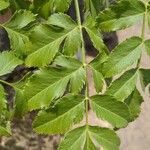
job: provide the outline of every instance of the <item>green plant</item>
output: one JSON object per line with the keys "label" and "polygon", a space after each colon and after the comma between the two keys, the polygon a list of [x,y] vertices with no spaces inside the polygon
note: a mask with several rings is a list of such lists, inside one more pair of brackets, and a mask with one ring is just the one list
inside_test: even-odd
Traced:
{"label": "green plant", "polygon": [[[145,40],[144,36],[146,27],[150,17],[150,4],[139,0],[121,0],[112,5],[107,5],[109,8],[101,12],[101,4],[109,1],[95,0],[85,0],[85,10],[84,21],[82,24],[79,8],[78,0],[74,0],[76,11],[77,21],[72,20],[70,16],[64,13],[68,10],[72,0],[41,0],[37,1],[15,0],[0,0],[0,11],[4,13],[7,9],[11,9],[14,13],[9,21],[1,25],[8,33],[11,45],[11,51],[3,52],[0,55],[0,77],[12,72],[18,65],[21,65],[32,68],[21,80],[14,83],[9,83],[1,78],[0,93],[0,136],[11,135],[11,121],[16,117],[23,117],[26,113],[37,110],[38,114],[33,122],[33,127],[34,131],[40,134],[65,134],[64,139],[60,142],[59,150],[95,150],[101,147],[105,150],[119,150],[120,141],[114,130],[126,127],[128,123],[133,121],[139,116],[141,103],[143,99],[136,86],[137,81],[139,78],[144,89],[150,82],[150,69],[144,69],[140,66],[142,51],[145,50],[150,54],[150,40]],[[138,37],[132,37],[121,43],[110,53],[103,42],[102,33],[120,30],[127,28],[141,21],[143,20],[141,35]],[[86,52],[85,47],[84,32],[87,32],[94,47],[98,50],[98,55],[89,63],[86,62]],[[96,113],[97,117],[102,119],[108,122],[112,125],[111,129],[90,125],[88,115],[89,107]],[[15,90],[15,95],[13,108],[10,108],[6,99],[6,94],[3,85],[7,85],[11,87]],[[89,88],[88,73],[91,69],[93,76],[93,80],[97,94],[93,96],[89,97]],[[85,115],[86,120],[84,126],[72,129],[74,125],[80,122]],[[81,50],[82,56],[82,62],[76,58],[76,53]],[[115,80],[111,79],[116,76],[120,76]]]}

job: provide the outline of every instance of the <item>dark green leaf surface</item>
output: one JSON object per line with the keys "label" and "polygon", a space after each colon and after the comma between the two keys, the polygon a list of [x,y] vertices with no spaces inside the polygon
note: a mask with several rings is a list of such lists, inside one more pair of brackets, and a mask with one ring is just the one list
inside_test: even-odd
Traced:
{"label": "dark green leaf surface", "polygon": [[[25,95],[28,101],[28,104],[29,110],[37,109],[45,107],[48,107],[51,101],[62,96],[66,90],[66,88],[70,80],[70,86],[76,90],[72,93],[79,91],[83,86],[85,78],[85,70],[81,67],[77,69],[70,69],[60,68],[62,69],[54,68],[42,69],[42,70],[35,72],[36,73],[32,76],[27,85],[25,88]],[[79,79],[81,78],[80,83],[73,81],[75,80],[74,78],[75,76],[78,80]]]}
{"label": "dark green leaf surface", "polygon": [[150,69],[140,69],[142,80],[145,87],[149,84],[150,84]]}
{"label": "dark green leaf surface", "polygon": [[[78,50],[78,48],[80,45],[80,39],[79,30],[77,24],[68,16],[64,14],[53,14],[49,19],[47,23],[47,25],[40,25],[35,27],[31,35],[31,39],[34,44],[35,49],[34,50],[27,58],[26,61],[26,65],[32,67],[30,66],[41,67],[46,66],[52,62],[57,52],[58,52],[63,41],[66,39],[66,41],[64,44],[64,53],[66,53],[70,55],[74,55]],[[67,37],[71,38],[70,37],[75,39],[73,41],[67,40]],[[76,41],[78,40],[76,47],[72,46],[74,45],[74,41]],[[71,47],[75,47],[72,49],[65,48],[71,45]]]}
{"label": "dark green leaf surface", "polygon": [[90,38],[90,39],[92,42],[94,47],[101,53],[103,52],[104,53],[108,54],[108,50],[106,46],[103,41],[103,38],[99,31],[95,26],[95,22],[94,19],[89,16],[83,26],[88,34]]}
{"label": "dark green leaf surface", "polygon": [[102,31],[107,32],[119,30],[126,28],[133,25],[139,21],[142,21],[143,16],[146,11],[146,8],[144,3],[139,0],[134,0],[136,1],[130,0],[124,0],[120,1],[116,4],[115,5],[110,7],[110,8],[105,10],[99,14],[96,20],[97,24],[97,25]]}
{"label": "dark green leaf surface", "polygon": [[73,124],[78,122],[82,120],[85,110],[84,98],[83,96],[79,96],[67,95],[58,101],[58,103],[53,107],[55,108],[51,108],[46,111],[43,111],[39,113],[34,122],[33,125],[34,130],[38,133],[45,134],[62,134],[66,132]]}
{"label": "dark green leaf surface", "polygon": [[143,99],[141,95],[137,89],[135,87],[135,89],[132,93],[125,101],[125,102],[129,107],[131,115],[132,120],[135,120],[138,116],[139,118],[139,115],[141,111],[141,105],[143,101]]}

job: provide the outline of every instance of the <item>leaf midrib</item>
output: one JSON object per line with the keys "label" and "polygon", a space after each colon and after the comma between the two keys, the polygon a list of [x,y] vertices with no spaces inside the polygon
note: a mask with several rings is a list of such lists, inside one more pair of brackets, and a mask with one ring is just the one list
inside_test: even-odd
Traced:
{"label": "leaf midrib", "polygon": [[37,97],[35,96],[43,92],[49,88],[53,86],[61,81],[66,79],[70,77],[70,76],[76,72],[81,68],[83,67],[80,67],[80,68],[76,70],[70,74],[62,78],[61,78],[52,84],[42,90],[28,100],[31,101],[33,99],[35,98],[33,97]]}
{"label": "leaf midrib", "polygon": [[36,50],[28,56],[29,58],[29,56],[39,52],[40,50],[46,47],[51,45],[56,42],[60,40],[62,40],[72,32],[78,28],[78,26],[76,26],[76,27],[65,34],[66,35],[61,36],[58,38],[47,44],[42,47],[40,47],[40,48]]}
{"label": "leaf midrib", "polygon": [[[101,109],[105,110],[105,111],[110,113],[122,119],[123,121],[128,122],[126,119],[121,116],[118,116],[120,115],[113,113],[115,112],[112,112],[109,110],[97,104],[96,102],[92,101],[92,103],[94,103],[97,107],[99,110],[101,107]],[[96,111],[95,110],[95,112],[96,112]],[[99,108],[99,107],[100,107],[100,108]]]}
{"label": "leaf midrib", "polygon": [[132,17],[144,15],[145,12],[141,13],[138,13],[140,14],[128,16],[119,18],[113,18],[115,19],[105,21],[100,23],[100,25],[102,25],[106,23],[110,23],[110,22],[122,19],[132,18]]}
{"label": "leaf midrib", "polygon": [[50,123],[52,123],[59,119],[60,118],[61,118],[72,111],[77,108],[81,105],[82,107],[82,103],[83,104],[85,100],[83,98],[83,102],[82,100],[81,103],[78,104],[74,107],[73,107],[66,112],[60,115],[56,118],[54,118],[54,119],[47,122],[37,127],[34,128],[38,129],[36,128],[41,128],[41,126],[44,126]]}
{"label": "leaf midrib", "polygon": [[137,76],[137,70],[134,75],[126,82],[122,85],[124,86],[120,86],[122,87],[118,89],[114,95],[115,97],[126,85],[127,84],[133,79]]}
{"label": "leaf midrib", "polygon": [[[110,144],[114,146],[114,143],[113,143],[110,141],[104,138],[100,135],[99,137],[103,140]],[[93,138],[92,134],[96,134],[90,131],[88,131],[89,133],[90,138],[93,139],[92,136]],[[116,147],[119,146],[115,144]],[[93,140],[92,139],[92,141],[93,141]]]}

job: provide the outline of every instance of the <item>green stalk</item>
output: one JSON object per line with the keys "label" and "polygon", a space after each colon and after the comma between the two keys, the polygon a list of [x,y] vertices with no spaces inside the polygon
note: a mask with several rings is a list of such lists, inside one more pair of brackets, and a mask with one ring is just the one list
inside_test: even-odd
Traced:
{"label": "green stalk", "polygon": [[14,86],[6,81],[2,80],[0,80],[0,83],[2,83],[9,86],[14,88]]}
{"label": "green stalk", "polygon": [[[142,29],[141,36],[141,37],[144,44],[145,36],[145,30],[146,24],[146,20],[147,10],[144,14],[143,19]],[[140,59],[138,61],[137,65],[137,69],[141,68],[140,67],[141,60],[141,56]]]}
{"label": "green stalk", "polygon": [[74,0],[75,2],[76,13],[78,25],[80,30],[80,35],[82,43],[82,62],[84,67],[86,71],[86,86],[85,93],[86,107],[86,125],[88,125],[88,114],[89,100],[89,90],[88,75],[88,70],[87,66],[88,64],[86,62],[86,53],[85,44],[83,36],[83,32],[82,28],[81,17],[80,13],[79,4],[78,0]]}

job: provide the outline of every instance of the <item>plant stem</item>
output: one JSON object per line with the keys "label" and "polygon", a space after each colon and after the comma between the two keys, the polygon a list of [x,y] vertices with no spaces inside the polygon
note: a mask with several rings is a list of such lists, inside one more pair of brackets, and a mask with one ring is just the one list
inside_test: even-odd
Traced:
{"label": "plant stem", "polygon": [[[146,22],[146,18],[147,10],[144,14],[143,19],[142,29],[141,36],[143,43],[145,39],[145,32]],[[141,58],[142,57],[140,57],[137,64],[137,69],[139,69],[140,68]]]}
{"label": "plant stem", "polygon": [[144,41],[145,36],[145,32],[146,20],[146,12],[143,17],[142,32],[141,35],[142,40]]}
{"label": "plant stem", "polygon": [[81,17],[80,13],[79,4],[78,0],[74,0],[75,2],[76,13],[78,24],[80,31],[80,35],[82,43],[82,62],[84,67],[86,71],[86,86],[85,93],[86,107],[85,105],[86,109],[86,125],[88,125],[88,115],[89,101],[89,90],[88,75],[88,69],[86,61],[86,53],[85,44],[83,36],[83,32],[82,28]]}
{"label": "plant stem", "polygon": [[6,81],[2,80],[0,80],[0,83],[2,83],[6,85],[10,86],[14,88],[14,86]]}
{"label": "plant stem", "polygon": [[107,8],[109,7],[109,0],[105,0],[106,9]]}

